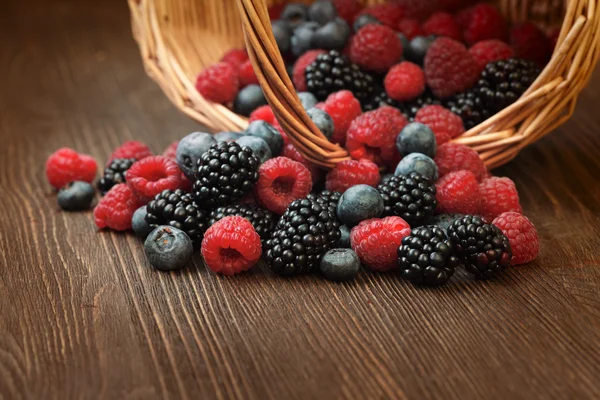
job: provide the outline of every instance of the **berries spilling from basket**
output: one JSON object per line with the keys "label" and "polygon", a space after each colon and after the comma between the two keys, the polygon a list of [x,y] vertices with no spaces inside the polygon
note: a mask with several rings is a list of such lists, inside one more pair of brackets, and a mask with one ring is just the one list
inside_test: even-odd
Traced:
{"label": "berries spilling from basket", "polygon": [[[309,5],[293,2],[275,6],[270,10],[273,34],[295,88],[302,98],[311,93],[318,102],[325,102],[329,96],[342,90],[350,91],[364,112],[390,105],[399,110],[412,122],[423,105],[441,105],[460,117],[464,128],[468,130],[517,101],[538,76],[542,67],[549,61],[555,43],[556,29],[546,33],[531,22],[510,25],[494,5],[466,0],[401,0],[364,7],[356,0],[319,0]],[[252,118],[255,112],[264,113],[267,102],[245,49],[233,49],[224,54],[220,62],[205,69],[197,76],[196,87],[205,99],[230,106],[235,112]],[[346,124],[339,125],[330,140],[344,145]],[[324,108],[310,97],[311,101],[301,101],[306,109]]]}

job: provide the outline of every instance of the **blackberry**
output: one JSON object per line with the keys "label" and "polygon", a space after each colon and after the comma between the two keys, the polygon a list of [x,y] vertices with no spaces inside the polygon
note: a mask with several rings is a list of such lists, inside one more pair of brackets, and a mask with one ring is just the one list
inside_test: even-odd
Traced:
{"label": "blackberry", "polygon": [[263,242],[269,238],[277,222],[277,218],[275,214],[265,209],[258,206],[247,204],[239,204],[237,205],[231,205],[217,208],[210,212],[208,225],[211,226],[216,222],[228,216],[239,216],[248,220],[253,226]]}
{"label": "blackberry", "polygon": [[319,55],[314,62],[306,67],[305,74],[308,91],[314,94],[318,100],[324,100],[332,93],[342,90],[350,90],[358,100],[362,103],[368,100],[372,95],[375,85],[376,80],[374,76],[364,71],[357,65],[351,62],[348,57],[342,55],[336,50],[332,50],[327,53]]}
{"label": "blackberry", "polygon": [[431,217],[437,205],[435,184],[419,173],[417,172],[412,172],[408,175],[393,176],[386,182],[378,185],[377,189],[381,195],[384,201],[384,216],[389,216],[396,215],[402,218],[412,226],[420,224],[427,218]]}
{"label": "blackberry", "polygon": [[185,232],[196,246],[201,243],[204,233],[208,226],[207,221],[208,212],[200,208],[193,200],[191,194],[187,193],[180,189],[174,190],[166,189],[149,202],[146,208],[146,221],[151,227],[155,227],[163,225],[169,225]]}
{"label": "blackberry", "polygon": [[413,230],[410,235],[404,238],[401,245],[398,249],[398,259],[401,273],[403,278],[415,284],[421,284],[431,286],[437,286],[446,283],[454,273],[455,269],[460,263],[459,259],[455,254],[451,241],[447,237],[443,229],[436,226],[423,226]]}
{"label": "blackberry", "polygon": [[486,224],[481,217],[475,216],[465,216],[454,221],[450,226],[448,230],[449,237],[458,256],[462,258],[467,271],[479,278],[490,278],[495,276],[505,269],[509,267],[512,253],[508,238],[502,232],[499,228],[492,224]]}
{"label": "blackberry", "polygon": [[111,161],[109,165],[105,169],[102,178],[97,182],[97,186],[99,191],[103,195],[111,189],[115,185],[121,183],[125,183],[126,181],[125,172],[136,162],[136,158],[122,159],[118,158]]}
{"label": "blackberry", "polygon": [[198,166],[193,187],[193,193],[196,203],[204,208],[211,208],[215,206],[227,205],[241,199],[251,191],[258,178],[258,169],[260,162],[249,147],[242,147],[235,142],[220,142],[211,146],[209,150],[201,156],[198,162]]}
{"label": "blackberry", "polygon": [[399,103],[398,108],[400,109],[410,122],[414,122],[416,114],[419,110],[425,106],[430,105],[440,105],[441,101],[428,90],[427,89],[424,93],[412,101],[408,102]]}
{"label": "blackberry", "polygon": [[486,120],[494,114],[487,108],[480,96],[477,89],[472,89],[462,93],[460,93],[445,100],[443,105],[451,111],[461,117],[465,129],[468,130],[476,126]]}
{"label": "blackberry", "polygon": [[307,199],[317,201],[323,201],[330,206],[335,214],[338,204],[342,194],[340,192],[336,192],[327,190],[324,190],[318,193],[312,193],[307,196]]}
{"label": "blackberry", "polygon": [[368,100],[363,102],[363,111],[365,112],[374,110],[386,105],[391,106],[396,108],[400,108],[400,103],[390,98],[384,88],[377,87],[379,88],[375,89],[373,94]]}
{"label": "blackberry", "polygon": [[265,261],[275,273],[286,275],[294,275],[311,271],[317,268],[323,255],[337,244],[340,238],[339,224],[334,211],[322,200],[305,198],[292,202],[279,221],[271,237],[264,246]]}

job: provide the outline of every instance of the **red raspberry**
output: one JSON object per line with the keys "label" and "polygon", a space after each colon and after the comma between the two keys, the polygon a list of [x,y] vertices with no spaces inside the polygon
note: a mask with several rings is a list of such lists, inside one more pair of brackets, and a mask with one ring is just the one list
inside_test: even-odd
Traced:
{"label": "red raspberry", "polygon": [[265,161],[259,168],[259,179],[255,186],[255,192],[262,204],[269,210],[278,214],[283,214],[290,203],[296,200],[304,197],[310,193],[312,186],[311,174],[307,168],[300,163],[285,157],[278,157]]}
{"label": "red raspberry", "polygon": [[360,184],[364,184],[376,187],[380,180],[380,175],[378,166],[372,162],[367,160],[349,160],[340,162],[327,174],[326,181],[326,189],[332,191],[345,192],[349,187]]}
{"label": "red raspberry", "polygon": [[235,98],[239,89],[239,78],[236,69],[227,63],[221,62],[208,67],[197,76],[196,83],[196,89],[206,100],[221,104],[226,104],[232,102]]}
{"label": "red raspberry", "polygon": [[438,0],[438,4],[439,8],[445,10],[450,11],[454,11],[459,10],[475,2],[475,0]]}
{"label": "red raspberry", "polygon": [[411,234],[411,230],[409,224],[401,218],[396,216],[391,216],[381,219],[371,219],[363,221],[352,229],[350,235],[351,247],[358,255],[362,263],[376,271],[383,272],[392,270],[397,268],[397,251],[403,238]]}
{"label": "red raspberry", "polygon": [[507,24],[505,19],[496,7],[490,4],[484,3],[480,3],[472,8],[468,15],[468,22],[465,23],[463,35],[466,42],[471,45],[483,40],[494,39],[505,41],[507,38]]}
{"label": "red raspberry", "polygon": [[400,32],[409,40],[411,40],[416,36],[424,36],[424,33],[418,20],[416,19],[405,18],[399,22],[397,29]]}
{"label": "red raspberry", "polygon": [[362,6],[358,0],[332,0],[339,17],[343,18],[351,27],[355,17],[361,10]]}
{"label": "red raspberry", "polygon": [[287,143],[284,147],[281,156],[286,157],[292,160],[300,163],[308,169],[311,174],[313,185],[315,185],[321,178],[323,172],[319,166],[307,160],[298,150],[292,143]]}
{"label": "red raspberry", "polygon": [[363,9],[356,17],[366,14],[373,16],[383,24],[391,28],[396,28],[401,19],[404,17],[404,8],[401,4],[387,3],[378,4],[369,6]]}
{"label": "red raspberry", "polygon": [[509,240],[513,256],[511,260],[511,265],[518,265],[528,263],[534,260],[539,253],[539,242],[537,230],[531,221],[522,214],[514,212],[505,212],[493,220],[493,224],[500,228],[504,234]]}
{"label": "red raspberry", "polygon": [[404,61],[392,67],[387,74],[384,81],[385,89],[390,98],[399,101],[408,101],[414,99],[422,94],[425,89],[425,76],[422,69],[417,65],[408,61]]}
{"label": "red raspberry", "polygon": [[479,71],[482,72],[487,64],[494,61],[502,60],[512,58],[515,54],[513,49],[509,45],[502,41],[493,39],[478,42],[469,49],[469,51],[473,56],[477,64]]}
{"label": "red raspberry", "polygon": [[286,6],[286,3],[277,3],[279,4],[274,4],[269,7],[268,10],[269,16],[271,21],[274,21],[280,19],[281,14]]}
{"label": "red raspberry", "polygon": [[107,167],[112,160],[119,158],[133,158],[137,160],[140,160],[146,157],[153,155],[149,147],[145,144],[141,142],[137,141],[127,141],[113,151],[107,163]]}
{"label": "red raspberry", "polygon": [[550,59],[552,50],[550,41],[542,31],[534,24],[530,22],[526,22],[513,26],[510,30],[510,40],[509,42],[514,49],[517,57],[535,62],[538,66],[543,67]]}
{"label": "red raspberry", "polygon": [[504,177],[492,177],[483,180],[479,187],[479,195],[482,200],[481,208],[479,214],[491,222],[496,217],[505,212],[513,212],[522,213],[522,209],[519,200],[519,196],[515,184],[511,179]]}
{"label": "red raspberry", "polygon": [[338,143],[343,146],[346,141],[346,134],[353,120],[362,114],[361,106],[359,102],[349,90],[343,90],[329,95],[322,109],[328,113],[332,118],[334,122],[334,132],[332,138],[332,143]]}
{"label": "red raspberry", "polygon": [[249,56],[246,49],[239,48],[237,49],[232,49],[225,53],[222,57],[220,61],[228,64],[232,66],[235,70],[239,70],[242,64],[249,60]]}
{"label": "red raspberry", "polygon": [[376,111],[376,114],[383,118],[387,118],[391,121],[394,128],[399,133],[409,122],[404,114],[394,107],[388,106],[383,106],[373,111]]}
{"label": "red raspberry", "polygon": [[175,140],[177,141],[172,142],[164,151],[162,155],[167,158],[174,160],[176,159],[176,153],[179,142],[179,140]]}
{"label": "red raspberry", "polygon": [[134,212],[143,205],[127,185],[123,183],[114,186],[101,198],[94,210],[94,215],[95,223],[99,229],[108,228],[119,231],[123,231],[131,229],[131,222]]}
{"label": "red raspberry", "polygon": [[308,51],[298,58],[294,65],[293,70],[292,76],[293,82],[298,92],[306,91],[307,89],[305,74],[306,67],[316,60],[319,55],[327,53],[325,52],[327,51],[318,49]]}
{"label": "red raspberry", "polygon": [[385,72],[392,66],[400,61],[403,51],[402,44],[396,33],[393,29],[383,25],[370,24],[362,28],[352,37],[350,45],[350,57],[353,62],[365,69],[381,73]]}
{"label": "red raspberry", "polygon": [[262,120],[272,125],[277,121],[270,105],[264,105],[257,108],[250,114],[249,119],[249,123],[258,120]]}
{"label": "red raspberry", "polygon": [[462,33],[460,27],[454,19],[454,18],[451,14],[443,12],[437,12],[430,16],[428,20],[423,24],[422,29],[426,35],[432,35],[448,37],[455,40],[462,41]]}
{"label": "red raspberry", "polygon": [[464,45],[449,38],[442,37],[435,40],[428,49],[424,62],[424,69],[427,82],[435,95],[439,97],[448,97],[454,94],[462,92],[470,88],[477,80],[479,76],[479,72],[476,62]]}
{"label": "red raspberry", "polygon": [[459,136],[465,131],[462,120],[460,117],[444,107],[437,105],[430,105],[422,108],[418,111],[415,117],[415,121],[426,125],[430,127],[436,136],[436,142],[439,147],[451,139]]}
{"label": "red raspberry", "polygon": [[463,170],[472,171],[480,182],[486,176],[487,170],[483,162],[476,151],[465,145],[450,142],[437,147],[437,153],[434,159],[438,167],[440,177],[441,177],[451,172]]}
{"label": "red raspberry", "polygon": [[138,198],[145,203],[151,200],[158,194],[167,189],[174,190],[178,188],[181,184],[181,180],[182,172],[175,161],[162,156],[150,156],[138,161],[134,163],[126,173],[126,178],[127,184]]}
{"label": "red raspberry", "polygon": [[480,207],[480,199],[478,190],[479,186],[476,176],[470,171],[462,170],[448,173],[436,182],[437,195],[436,196],[438,203],[437,211],[440,213],[461,214],[476,214]]}
{"label": "red raspberry", "polygon": [[75,150],[68,148],[60,148],[47,159],[46,166],[46,175],[49,182],[54,188],[59,189],[69,183],[75,181],[83,181],[91,183],[96,178],[97,163],[91,156],[77,153]]}
{"label": "red raspberry", "polygon": [[254,70],[252,64],[250,60],[248,60],[241,65],[239,69],[239,75],[240,87],[245,87],[252,84],[260,84]]}
{"label": "red raspberry", "polygon": [[248,270],[257,264],[262,254],[262,247],[260,237],[250,222],[245,218],[238,216],[228,216],[214,223],[206,232],[202,241],[201,248],[201,252],[207,266],[214,272],[229,276]]}
{"label": "red raspberry", "polygon": [[467,28],[469,25],[474,15],[474,7],[469,7],[463,9],[459,11],[454,15],[454,19],[463,30]]}

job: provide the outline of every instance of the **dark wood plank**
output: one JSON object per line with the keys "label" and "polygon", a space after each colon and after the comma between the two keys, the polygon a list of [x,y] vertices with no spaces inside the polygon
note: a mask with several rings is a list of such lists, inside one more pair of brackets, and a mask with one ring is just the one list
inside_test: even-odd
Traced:
{"label": "dark wood plank", "polygon": [[137,49],[130,35],[127,8],[123,1],[85,2],[71,0],[14,2],[3,5],[0,19],[0,139],[0,399],[133,398],[251,398],[599,398],[600,354],[600,183],[598,94],[600,80],[597,76],[582,95],[575,117],[559,130],[526,150],[512,163],[496,171],[517,181],[525,210],[539,228],[543,251],[532,265],[515,268],[494,282],[477,282],[462,274],[451,284],[437,291],[414,288],[391,274],[362,273],[354,283],[334,284],[313,275],[285,280],[258,269],[231,279],[214,275],[203,266],[198,256],[190,270],[169,274],[156,273],[146,263],[140,243],[130,235],[96,232],[90,213],[68,214],[58,211],[54,197],[43,176],[43,161],[58,146],[72,146],[103,161],[114,147],[128,139],[143,138],[156,152],[198,126],[175,110],[143,72]]}

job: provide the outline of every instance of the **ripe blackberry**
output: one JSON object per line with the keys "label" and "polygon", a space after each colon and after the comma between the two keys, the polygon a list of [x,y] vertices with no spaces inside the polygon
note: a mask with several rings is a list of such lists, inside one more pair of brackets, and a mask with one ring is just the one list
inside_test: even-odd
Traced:
{"label": "ripe blackberry", "polygon": [[216,208],[210,212],[208,225],[211,226],[216,222],[228,216],[239,216],[245,218],[251,223],[263,242],[269,238],[277,222],[277,216],[273,213],[261,207],[249,204],[236,204],[238,205],[233,205]]}
{"label": "ripe blackberry", "polygon": [[449,237],[458,256],[462,258],[467,271],[479,278],[490,278],[495,276],[510,266],[510,262],[512,257],[512,253],[508,238],[502,232],[499,228],[492,224],[486,224],[481,217],[468,215],[454,221],[448,230]]}
{"label": "ripe blackberry", "polygon": [[121,183],[125,183],[126,181],[125,173],[133,164],[137,160],[134,158],[118,158],[111,161],[104,171],[103,175],[97,183],[98,191],[103,195],[111,189],[115,185]]}
{"label": "ripe blackberry", "polygon": [[329,205],[332,209],[335,215],[337,206],[342,194],[339,192],[325,190],[322,191],[317,193],[312,193],[307,196],[307,199],[312,200],[319,202],[323,201],[324,203]]}
{"label": "ripe blackberry", "polygon": [[387,182],[380,184],[377,188],[384,201],[384,216],[400,216],[412,226],[418,225],[431,216],[435,210],[437,205],[435,184],[419,173],[417,172],[412,172],[406,176],[400,175],[391,177]]}
{"label": "ripe blackberry", "polygon": [[265,260],[272,270],[276,273],[284,275],[294,275],[307,272],[317,268],[322,257],[327,251],[336,245],[340,238],[339,223],[333,210],[323,200],[306,198],[292,202],[278,223],[271,237],[265,244]]}
{"label": "ripe blackberry", "polygon": [[185,232],[190,238],[195,245],[199,245],[208,226],[207,221],[208,212],[200,208],[193,200],[191,194],[185,192],[180,189],[172,190],[166,189],[149,202],[146,209],[146,221],[152,228],[161,225],[169,225]]}
{"label": "ripe blackberry", "polygon": [[342,90],[350,90],[361,103],[368,100],[371,96],[373,92],[375,84],[375,78],[350,61],[348,57],[341,55],[339,51],[333,50],[327,53],[319,55],[313,62],[306,67],[305,73],[307,90],[315,95],[317,99],[323,101],[332,93]]}
{"label": "ripe blackberry", "polygon": [[227,205],[241,199],[251,191],[258,178],[259,161],[250,148],[246,146],[242,147],[235,142],[221,142],[211,146],[209,150],[202,155],[198,162],[198,166],[192,190],[196,203],[204,208],[211,208],[215,206]]}
{"label": "ripe blackberry", "polygon": [[482,99],[477,90],[471,89],[471,90],[458,94],[449,98],[444,101],[444,106],[454,113],[461,117],[464,126],[466,130],[473,128],[493,115],[490,109],[487,108],[483,102]]}
{"label": "ripe blackberry", "polygon": [[432,286],[437,286],[446,283],[454,273],[455,269],[460,263],[459,259],[455,254],[451,241],[447,237],[443,229],[436,226],[424,226],[412,230],[411,234],[402,240],[402,244],[398,249],[398,259],[401,273],[404,278],[415,284],[422,284]]}
{"label": "ripe blackberry", "polygon": [[374,110],[380,107],[388,105],[396,108],[400,108],[400,103],[390,98],[384,88],[379,87],[375,89],[373,94],[368,100],[363,102],[363,109],[365,112]]}

